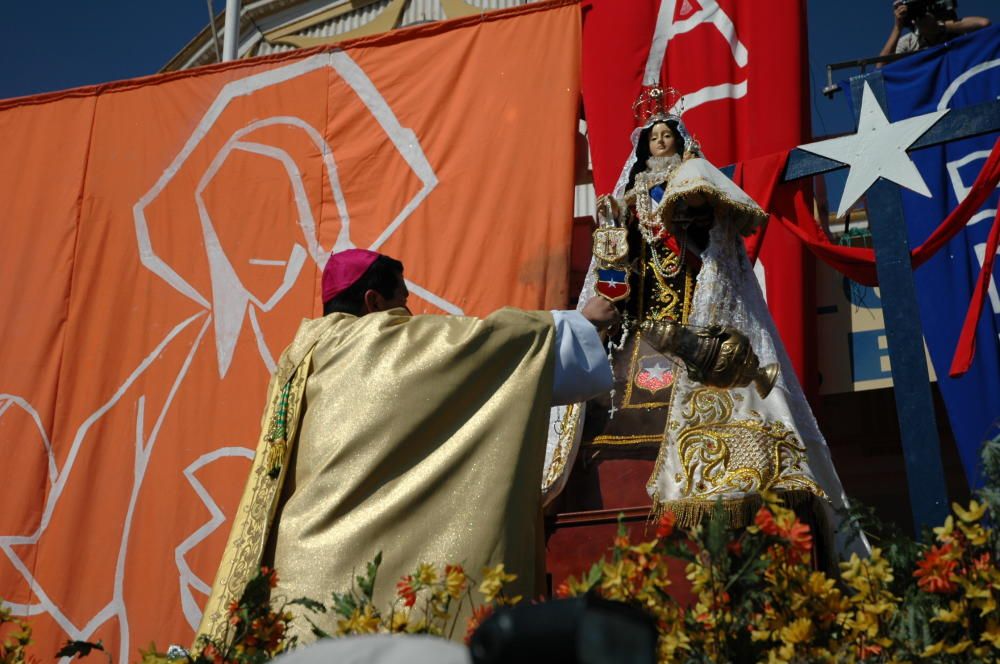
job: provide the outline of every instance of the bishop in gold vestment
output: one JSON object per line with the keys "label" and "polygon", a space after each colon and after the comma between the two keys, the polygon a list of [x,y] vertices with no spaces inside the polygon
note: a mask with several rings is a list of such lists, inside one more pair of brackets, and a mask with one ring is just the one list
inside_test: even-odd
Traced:
{"label": "bishop in gold vestment", "polygon": [[[357,287],[375,266],[378,254],[354,250],[333,255],[324,274],[324,302],[352,289],[360,302],[360,316],[336,311],[319,319],[304,321],[290,346],[283,352],[272,380],[258,449],[199,632],[219,640],[225,633],[226,609],[262,563],[274,565],[280,579],[274,595],[328,600],[331,592],[343,592],[380,549],[385,555],[375,588],[375,605],[386,608],[393,598],[394,584],[423,561],[461,563],[472,573],[501,562],[519,577],[511,591],[529,597],[539,594],[542,569],[541,495],[538,486],[544,458],[549,407],[611,388],[611,375],[595,325],[610,323],[615,314],[610,305],[596,314],[503,309],[484,319],[444,316],[412,316],[405,307],[406,293],[399,262],[388,288]],[[333,632],[332,617],[319,614],[310,616],[322,628]],[[300,637],[309,632],[299,623]]]}

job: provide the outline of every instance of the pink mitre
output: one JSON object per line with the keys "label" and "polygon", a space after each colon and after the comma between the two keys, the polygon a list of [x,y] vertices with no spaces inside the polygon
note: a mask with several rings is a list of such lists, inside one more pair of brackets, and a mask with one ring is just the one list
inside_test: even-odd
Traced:
{"label": "pink mitre", "polygon": [[329,301],[354,284],[381,255],[373,251],[362,249],[349,249],[330,255],[324,269],[322,281],[322,296],[324,304]]}

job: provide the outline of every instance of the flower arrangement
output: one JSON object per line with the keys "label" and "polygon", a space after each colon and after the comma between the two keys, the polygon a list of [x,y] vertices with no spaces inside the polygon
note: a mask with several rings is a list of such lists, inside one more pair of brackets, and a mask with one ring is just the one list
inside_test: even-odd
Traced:
{"label": "flower arrangement", "polygon": [[[465,625],[466,640],[497,606],[513,605],[521,601],[521,596],[508,597],[504,592],[505,585],[517,579],[516,575],[507,573],[503,564],[483,569],[483,580],[477,584],[457,563],[438,566],[422,562],[413,573],[405,576],[396,583],[396,596],[386,611],[377,608],[373,600],[375,581],[383,558],[380,551],[367,566],[364,574],[357,576],[347,592],[333,593],[330,605],[308,598],[270,601],[270,589],[277,586],[277,571],[266,567],[250,582],[240,599],[229,606],[229,629],[221,640],[203,639],[194,653],[174,647],[166,653],[152,651],[142,653],[143,664],[160,664],[183,661],[193,664],[259,664],[297,646],[298,638],[290,628],[295,619],[308,623],[310,632],[317,638],[334,638],[355,635],[385,633],[427,634],[451,638],[456,631],[464,603],[469,602],[472,612]],[[336,625],[332,632],[324,630],[314,619],[315,614],[329,614],[334,618],[323,623]],[[477,606],[473,591],[474,586],[483,601]],[[297,615],[293,607],[301,607]]]}
{"label": "flower arrangement", "polygon": [[[831,576],[813,565],[814,541],[810,528],[774,496],[767,494],[750,527],[730,530],[721,503],[701,525],[685,531],[676,530],[674,514],[664,513],[651,540],[633,542],[622,524],[608,554],[579,579],[570,577],[555,590],[559,598],[591,593],[641,607],[656,619],[660,662],[874,663],[931,662],[992,662],[1000,659],[1000,567],[1000,538],[989,522],[1000,514],[1000,436],[984,445],[981,461],[987,484],[967,506],[952,504],[952,515],[917,541],[872,520],[870,510],[858,510],[849,516],[863,526],[877,545],[865,559],[855,555],[839,564],[839,575]],[[522,598],[505,596],[503,586],[516,578],[500,565],[485,569],[478,584],[458,565],[422,564],[397,582],[395,598],[384,611],[373,604],[373,588],[382,557],[379,553],[346,593],[333,593],[330,606],[304,597],[271,605],[270,590],[277,583],[276,571],[264,568],[229,609],[230,631],[221,642],[202,641],[199,652],[143,653],[143,662],[187,661],[197,664],[258,664],[297,645],[291,622],[303,619],[314,635],[321,638],[374,633],[420,633],[454,638],[465,601],[473,611],[465,626],[466,640],[497,606],[516,604]],[[0,610],[0,628],[8,627],[0,653],[0,664],[22,664],[31,635],[28,626]],[[73,641],[60,654],[82,656],[101,645]],[[323,625],[336,627],[325,632],[309,614],[329,614]],[[483,598],[476,607],[473,589]],[[691,592],[676,592],[683,583]]]}
{"label": "flower arrangement", "polygon": [[0,664],[22,664],[37,660],[26,654],[26,648],[31,642],[32,631],[30,625],[23,620],[12,615],[11,611],[0,604]]}
{"label": "flower arrangement", "polygon": [[[609,556],[594,565],[583,579],[570,578],[556,590],[563,598],[589,592],[642,607],[656,618],[659,630],[659,653],[661,662],[992,662],[1000,659],[1000,570],[997,566],[998,536],[984,521],[1000,514],[1000,438],[987,442],[981,455],[988,484],[967,507],[952,504],[953,514],[918,543],[874,522],[863,510],[851,516],[874,527],[870,537],[879,544],[866,559],[854,555],[839,565],[839,576],[832,577],[812,566],[813,537],[808,526],[773,495],[767,495],[751,526],[741,531],[727,530],[721,503],[706,523],[684,532],[674,530],[674,516],[668,512],[660,519],[655,539],[633,544],[621,524]],[[682,606],[671,587],[680,575],[670,576],[670,559],[684,563],[684,580],[689,583],[694,602]]]}

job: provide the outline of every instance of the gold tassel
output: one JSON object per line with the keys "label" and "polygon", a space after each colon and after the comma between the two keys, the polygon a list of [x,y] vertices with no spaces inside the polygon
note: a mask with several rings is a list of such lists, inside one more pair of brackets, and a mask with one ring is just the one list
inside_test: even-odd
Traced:
{"label": "gold tassel", "polygon": [[[676,517],[676,528],[691,528],[699,524],[703,518],[712,514],[717,501],[709,498],[692,498],[662,503],[657,501],[652,512],[654,520],[658,521],[667,510],[672,511]],[[734,529],[743,528],[751,524],[755,515],[763,504],[760,495],[755,494],[735,499],[721,499],[723,509],[726,515],[727,527]],[[807,491],[776,491],[784,505],[791,508],[812,500],[815,496]]]}

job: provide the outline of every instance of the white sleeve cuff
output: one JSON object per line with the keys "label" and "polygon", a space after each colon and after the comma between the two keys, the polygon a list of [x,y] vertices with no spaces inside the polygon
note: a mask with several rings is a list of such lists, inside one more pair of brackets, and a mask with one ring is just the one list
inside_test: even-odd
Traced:
{"label": "white sleeve cuff", "polygon": [[594,326],[579,311],[552,311],[555,328],[555,364],[552,405],[564,405],[583,402],[613,388],[613,378],[606,351]]}

